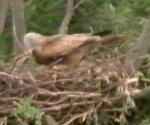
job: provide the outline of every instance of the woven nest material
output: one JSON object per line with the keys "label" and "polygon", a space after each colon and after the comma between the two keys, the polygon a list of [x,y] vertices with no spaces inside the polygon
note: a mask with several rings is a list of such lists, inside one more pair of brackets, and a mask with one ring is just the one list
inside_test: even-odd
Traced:
{"label": "woven nest material", "polygon": [[129,62],[120,61],[119,59],[98,60],[96,59],[87,59],[74,69],[69,71],[55,71],[42,66],[33,65],[33,67],[23,64],[12,70],[12,64],[1,68],[0,75],[0,114],[1,118],[7,116],[16,106],[14,102],[18,102],[22,98],[26,98],[30,99],[33,105],[41,109],[45,114],[49,114],[55,119],[58,124],[63,125],[88,124],[105,125],[126,122],[126,116],[129,116],[132,110],[135,109],[134,101],[132,97],[137,93],[139,89],[138,74]]}

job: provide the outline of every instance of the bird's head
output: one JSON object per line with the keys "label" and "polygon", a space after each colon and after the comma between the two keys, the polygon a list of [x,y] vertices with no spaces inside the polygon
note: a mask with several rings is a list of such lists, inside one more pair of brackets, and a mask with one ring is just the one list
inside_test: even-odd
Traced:
{"label": "bird's head", "polygon": [[48,65],[55,60],[46,56],[45,58],[45,54],[42,47],[38,47],[34,49],[33,49],[31,53],[32,53],[32,55],[37,63],[43,65]]}
{"label": "bird's head", "polygon": [[25,34],[23,41],[26,49],[28,50],[32,50],[37,48],[40,49],[40,47],[44,45],[46,43],[47,39],[47,37],[37,33],[32,32],[30,33]]}

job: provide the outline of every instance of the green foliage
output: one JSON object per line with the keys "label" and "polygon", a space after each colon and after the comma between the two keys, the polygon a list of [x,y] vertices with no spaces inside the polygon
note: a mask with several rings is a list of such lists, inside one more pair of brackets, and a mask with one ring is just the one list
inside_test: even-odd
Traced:
{"label": "green foliage", "polygon": [[8,62],[9,60],[13,55],[13,43],[10,37],[10,34],[4,34],[4,35],[0,37],[0,63],[4,62]]}
{"label": "green foliage", "polygon": [[150,70],[148,69],[149,70],[145,72],[144,75],[146,78],[150,78]]}
{"label": "green foliage", "polygon": [[[102,30],[112,29],[115,31],[127,31],[129,30],[138,32],[141,27],[141,25],[140,21],[146,16],[149,11],[150,13],[150,2],[147,0],[142,4],[140,4],[144,2],[141,0],[93,0],[91,1],[89,0],[79,7],[76,11],[71,22],[69,29],[71,33],[78,32],[90,32],[90,27],[92,27],[95,32],[104,31]],[[39,32],[45,34],[52,34],[57,33],[60,25],[62,21],[65,14],[66,1],[60,1],[50,0],[52,1],[44,0],[43,1],[37,0],[32,0],[34,1],[29,1],[26,3],[25,10],[26,23],[28,31],[32,31]]]}
{"label": "green foliage", "polygon": [[62,4],[61,0],[60,2],[56,2],[55,0],[41,0],[43,1],[38,0],[34,0],[32,1],[28,1],[28,2],[25,8],[25,12],[26,24],[28,31],[41,32],[39,33],[48,34],[57,33],[59,27],[64,15],[64,12],[65,8],[63,7],[62,9],[62,5],[65,6]]}
{"label": "green foliage", "polygon": [[39,109],[32,106],[31,107],[31,102],[30,100],[22,99],[21,99],[18,104],[18,107],[12,112],[12,116],[16,117],[19,121],[25,119],[30,119],[35,121],[35,125],[42,125],[42,116],[43,114]]}
{"label": "green foliage", "polygon": [[[150,125],[150,119],[149,114],[146,115],[145,113],[145,115],[141,113],[140,114],[136,116],[132,122],[132,125]],[[141,116],[141,114],[142,114],[142,115]]]}
{"label": "green foliage", "polygon": [[[150,1],[148,0],[142,1],[144,0],[88,0],[82,4],[75,12],[72,19],[71,23],[69,27],[69,33],[79,33],[84,32],[88,33],[92,30],[91,29],[95,32],[100,32],[106,30],[112,30],[115,32],[130,32],[138,35],[142,28],[143,20],[147,17],[150,12]],[[66,0],[41,0],[26,0],[25,3],[24,14],[25,12],[25,19],[27,30],[27,32],[38,32],[44,34],[54,34],[58,33],[59,28],[62,21],[64,17],[66,8]],[[9,42],[7,39],[1,38],[0,42],[3,46],[0,46],[0,59],[5,59],[6,62],[11,56],[13,47],[10,43],[13,41],[9,39]],[[5,32],[5,34],[3,35],[10,37],[9,33]],[[79,2],[81,0],[75,0],[75,3]],[[6,25],[6,29],[11,26]],[[4,40],[5,44],[5,46],[3,43]]]}

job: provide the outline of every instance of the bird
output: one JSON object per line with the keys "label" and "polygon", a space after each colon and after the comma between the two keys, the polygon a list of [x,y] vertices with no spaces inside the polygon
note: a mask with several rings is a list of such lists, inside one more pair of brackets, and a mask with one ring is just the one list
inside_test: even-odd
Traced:
{"label": "bird", "polygon": [[25,34],[23,39],[25,47],[28,51],[30,50],[36,62],[41,65],[52,65],[53,63],[53,68],[58,70],[71,68],[76,66],[86,55],[88,55],[90,49],[94,46],[98,44],[106,43],[112,41],[117,40],[121,38],[123,38],[126,36],[123,34],[114,34],[102,37],[101,37],[97,35],[93,35],[84,33],[74,34],[66,34],[68,35],[62,34],[58,34],[50,36],[48,36],[33,32],[32,32]]}

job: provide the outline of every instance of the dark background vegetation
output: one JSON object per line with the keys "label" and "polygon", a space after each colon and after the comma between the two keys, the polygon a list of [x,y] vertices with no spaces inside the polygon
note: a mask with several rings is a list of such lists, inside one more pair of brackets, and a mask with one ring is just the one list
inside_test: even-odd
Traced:
{"label": "dark background vegetation", "polygon": [[[113,30],[113,32],[126,32],[134,34],[138,36],[142,28],[142,25],[149,14],[150,8],[150,1],[148,0],[142,1],[144,0],[85,0],[85,2],[81,5],[79,7],[75,12],[72,18],[71,22],[69,26],[69,33],[80,33],[82,32],[87,33],[91,32],[91,30],[94,32],[99,32],[107,30]],[[48,35],[54,34],[58,33],[59,28],[62,21],[64,17],[66,8],[66,0],[30,0],[25,0],[24,3],[24,10],[25,18],[26,32],[37,32]],[[13,45],[11,33],[12,29],[12,23],[11,10],[9,9],[6,20],[3,34],[1,35],[0,44],[0,62],[5,62],[9,61],[10,58],[14,56],[13,49]],[[135,39],[132,39],[129,43],[136,41]],[[76,3],[80,2],[80,0],[75,0]]]}

